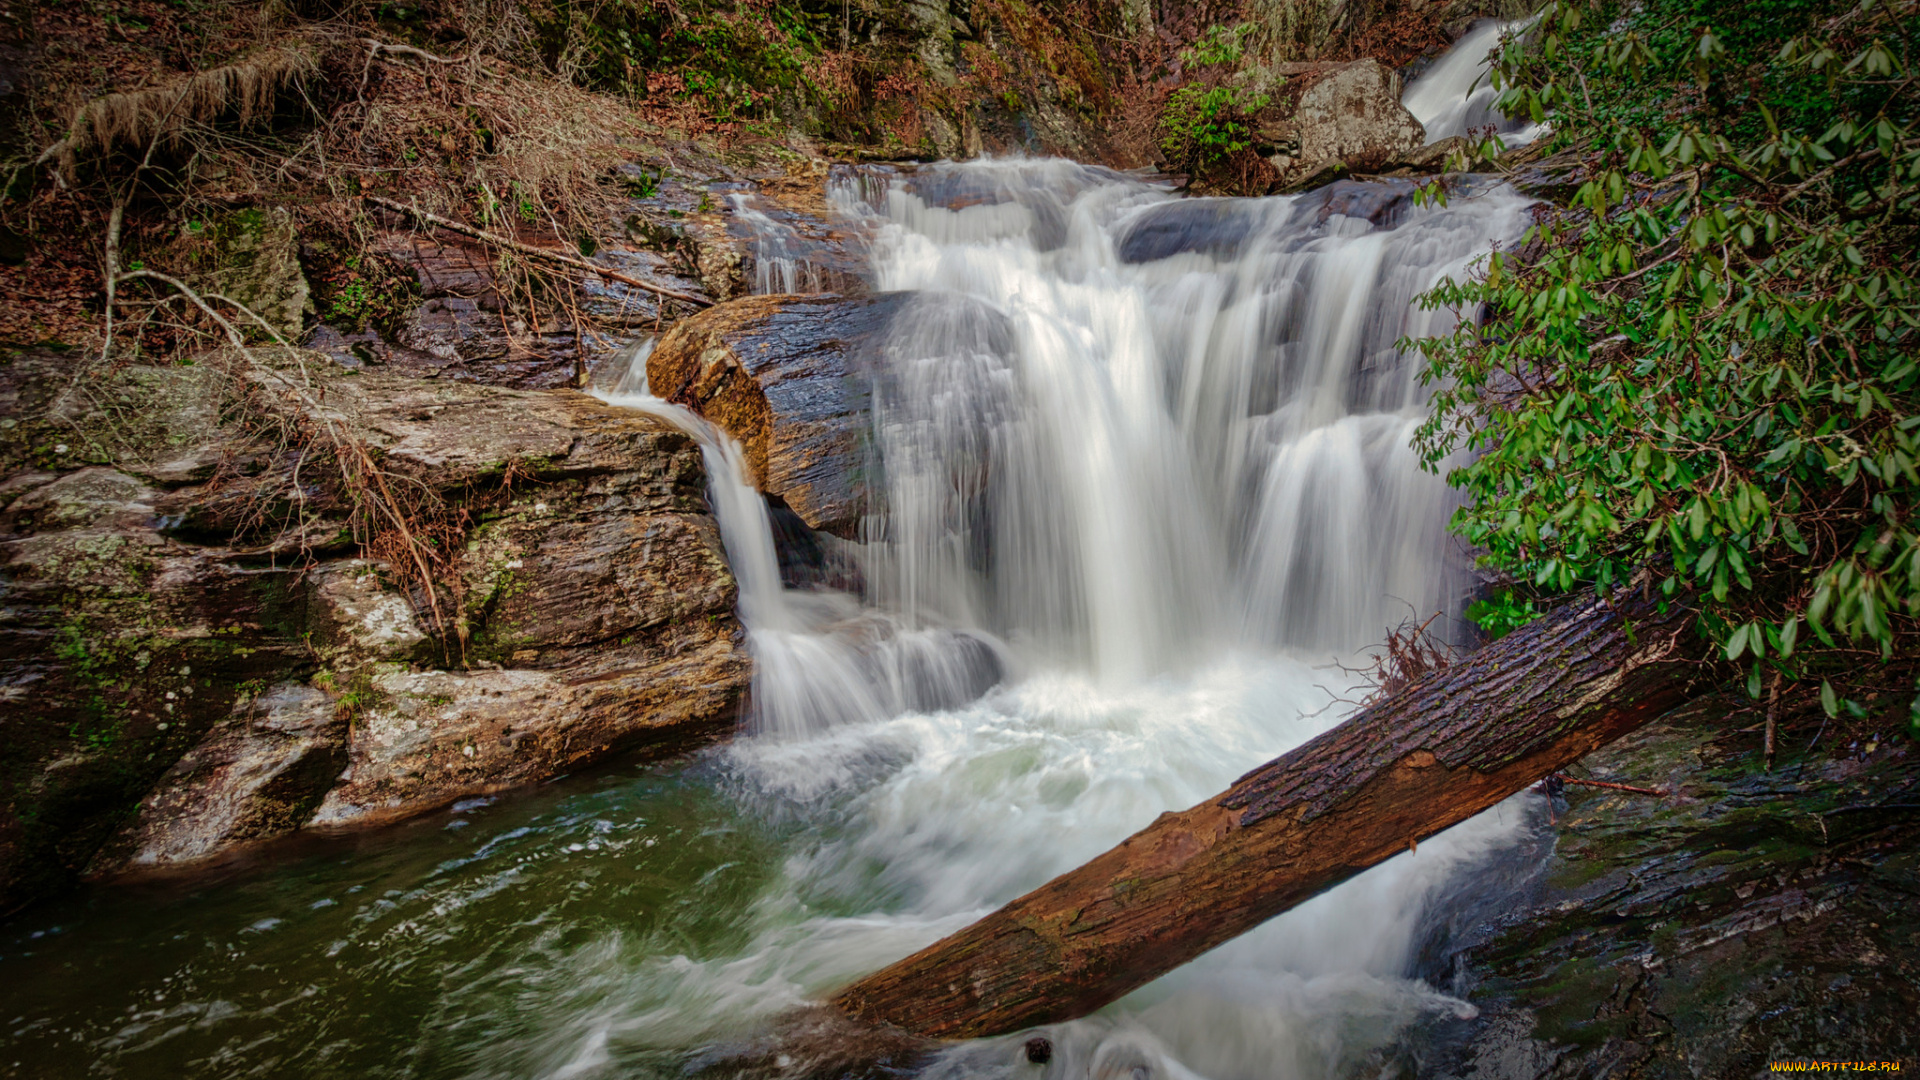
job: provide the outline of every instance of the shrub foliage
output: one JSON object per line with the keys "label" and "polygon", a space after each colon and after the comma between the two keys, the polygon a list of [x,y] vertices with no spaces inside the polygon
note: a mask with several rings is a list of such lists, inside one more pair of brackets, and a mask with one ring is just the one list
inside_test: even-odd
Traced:
{"label": "shrub foliage", "polygon": [[[1664,595],[1692,594],[1706,631],[1743,670],[1755,698],[1786,681],[1817,681],[1829,715],[1912,694],[1910,661],[1920,607],[1920,350],[1920,133],[1915,132],[1920,29],[1915,0],[1769,0],[1737,5],[1688,0],[1558,0],[1525,37],[1507,41],[1494,66],[1505,112],[1552,122],[1557,147],[1580,152],[1579,187],[1567,206],[1549,210],[1517,251],[1492,253],[1479,280],[1442,286],[1428,303],[1487,307],[1489,320],[1419,344],[1439,392],[1420,447],[1466,494],[1453,527],[1525,593],[1620,585],[1644,567]],[[1920,734],[1920,696],[1910,710]]]}

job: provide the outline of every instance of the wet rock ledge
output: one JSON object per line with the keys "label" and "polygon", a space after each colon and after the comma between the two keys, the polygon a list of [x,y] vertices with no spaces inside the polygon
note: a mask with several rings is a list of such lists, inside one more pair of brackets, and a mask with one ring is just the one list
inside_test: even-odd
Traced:
{"label": "wet rock ledge", "polygon": [[1708,696],[1590,756],[1573,772],[1580,777],[1670,792],[1665,798],[1571,784],[1560,790],[1533,852],[1519,851],[1479,875],[1466,896],[1441,906],[1416,973],[1479,1007],[1473,1019],[1442,1018],[1419,1027],[1379,1073],[1453,1080],[1568,1080],[1591,1077],[1680,1078],[1765,1077],[1774,1061],[1903,1059],[1911,1072],[1920,1043],[1920,855],[1911,839],[1920,815],[1920,757],[1905,738],[1849,737],[1827,728],[1817,714],[1782,732],[1782,757],[1766,769],[1754,733],[1739,734],[1742,701]]}
{"label": "wet rock ledge", "polygon": [[[293,831],[355,827],[420,813],[460,798],[554,777],[621,751],[679,752],[730,731],[749,680],[749,661],[697,444],[673,428],[569,390],[527,391],[343,370],[309,359],[313,391],[305,401],[270,378],[238,376],[217,361],[73,377],[75,358],[45,351],[0,355],[0,912],[13,909],[82,875],[111,876],[197,866]],[[441,551],[433,595],[381,558],[403,551],[393,535],[350,527],[352,506],[327,482],[341,471],[312,433],[330,416],[361,442]]]}
{"label": "wet rock ledge", "polygon": [[783,500],[810,528],[854,540],[870,501],[866,438],[875,355],[893,318],[917,299],[910,292],[863,295],[754,296],[719,305],[679,323],[665,335],[648,359],[648,384],[656,395],[691,409],[740,443],[756,489]]}

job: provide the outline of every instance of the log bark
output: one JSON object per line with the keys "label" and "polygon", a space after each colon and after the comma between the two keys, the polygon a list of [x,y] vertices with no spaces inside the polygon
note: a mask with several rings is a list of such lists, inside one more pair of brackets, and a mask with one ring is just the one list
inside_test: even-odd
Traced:
{"label": "log bark", "polygon": [[1012,902],[979,922],[842,990],[831,1003],[854,1020],[936,1038],[983,1037],[1080,1017],[1365,869],[1502,800],[1671,708],[1712,672],[1690,611],[1630,595],[1569,605],[1362,711],[1347,722],[1248,774],[1219,796],[1178,814],[1169,812],[1104,855]]}

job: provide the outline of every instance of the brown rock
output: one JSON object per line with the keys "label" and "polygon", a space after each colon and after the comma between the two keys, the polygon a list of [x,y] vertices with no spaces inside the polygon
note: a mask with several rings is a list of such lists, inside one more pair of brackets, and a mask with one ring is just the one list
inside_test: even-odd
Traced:
{"label": "brown rock", "polygon": [[[679,751],[729,731],[751,676],[731,578],[708,506],[699,446],[672,426],[571,391],[522,391],[370,373],[355,375],[312,361],[313,397],[400,481],[435,491],[463,525],[466,545],[436,583],[440,622],[422,590],[403,592],[390,568],[353,552],[312,461],[296,486],[293,459],[265,458],[203,407],[225,393],[214,365],[121,371],[87,381],[85,395],[59,393],[71,383],[65,357],[26,356],[0,368],[0,540],[0,911],[57,889],[83,871],[105,875],[186,867],[312,824],[363,824],[418,813],[467,794],[544,780],[620,750]],[[309,408],[262,376],[263,399],[296,415]],[[301,567],[300,535],[337,545],[303,549],[318,561]],[[252,463],[208,481],[215,462]],[[304,521],[278,514],[292,504],[310,511]]]}
{"label": "brown rock", "polygon": [[242,304],[282,334],[298,338],[307,317],[315,313],[308,286],[299,261],[298,239],[292,214],[284,206],[269,209],[247,208],[223,216],[210,230],[216,265],[197,282],[201,291],[218,292]]}
{"label": "brown rock", "polygon": [[408,817],[471,795],[494,792],[558,776],[624,750],[682,751],[729,732],[744,684],[746,668],[736,642],[716,627],[714,633],[683,635],[652,662],[581,663],[564,670],[410,671],[396,665],[382,665],[359,686],[367,701],[354,715],[349,769],[319,807],[310,824],[322,828],[365,825]]}
{"label": "brown rock", "polygon": [[663,338],[648,361],[649,384],[655,394],[693,410],[741,442],[754,484],[764,493],[780,497],[812,528],[852,540],[868,507],[866,439],[872,373],[871,350],[877,348],[891,319],[913,298],[911,294],[887,293],[856,297],[832,295],[748,297],[714,307],[679,324]]}
{"label": "brown rock", "polygon": [[500,292],[492,252],[477,242],[445,232],[424,233],[394,232],[380,238],[380,253],[413,272],[422,301],[398,322],[391,345],[375,336],[368,339],[316,332],[310,343],[338,356],[360,355],[411,376],[432,376],[516,387],[543,388],[568,385],[573,378],[578,344],[572,326],[557,307],[538,325],[528,325],[520,316],[509,314]]}
{"label": "brown rock", "polygon": [[460,633],[431,636],[395,602],[402,599],[363,563],[342,565],[314,587],[318,648],[334,650],[336,690],[353,698],[347,772],[321,806],[312,824],[327,827],[373,823],[414,814],[461,798],[556,776],[622,750],[682,751],[730,730],[751,674],[724,549],[704,499],[705,475],[697,443],[665,423],[570,391],[537,392],[362,377],[330,386],[329,398],[381,452],[389,470],[439,487],[451,497],[496,485],[482,522],[469,532],[456,577],[442,593]]}
{"label": "brown rock", "polygon": [[716,209],[688,215],[683,224],[684,234],[691,246],[695,273],[703,292],[719,302],[746,294],[748,290],[745,265],[746,254],[744,241],[729,230],[726,214]]}
{"label": "brown rock", "polygon": [[[308,661],[297,632],[303,604],[289,569],[238,564],[227,552],[202,550],[172,542],[153,529],[154,516],[132,502],[92,516],[21,515],[0,539],[0,591],[6,606],[0,625],[0,911],[59,888],[82,871],[174,763],[231,712],[246,685],[300,670]],[[56,505],[71,513],[73,501]]]}

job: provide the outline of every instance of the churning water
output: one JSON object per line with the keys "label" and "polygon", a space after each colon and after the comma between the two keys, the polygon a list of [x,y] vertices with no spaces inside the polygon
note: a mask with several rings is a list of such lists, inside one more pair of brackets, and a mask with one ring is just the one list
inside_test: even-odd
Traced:
{"label": "churning water", "polygon": [[[1285,200],[1187,200],[1119,175],[1060,161],[1011,160],[931,167],[887,182],[846,173],[835,187],[843,212],[869,219],[876,286],[917,293],[875,349],[873,441],[887,514],[838,555],[856,567],[863,596],[782,587],[768,507],[746,484],[738,449],[686,413],[632,392],[611,399],[668,416],[702,436],[756,659],[754,736],[727,755],[738,780],[821,830],[792,853],[747,946],[673,971],[687,1009],[619,1007],[578,1038],[598,1055],[612,1038],[654,1045],[670,1012],[693,1042],[724,1037],[743,1013],[769,1014],[922,946],[1106,848],[1163,810],[1197,803],[1252,766],[1326,729],[1345,713],[1327,688],[1345,684],[1328,662],[1378,640],[1391,623],[1448,607],[1461,588],[1443,529],[1451,495],[1408,448],[1425,396],[1401,338],[1445,331],[1456,314],[1420,311],[1413,298],[1525,226],[1526,201],[1498,185],[1421,208],[1405,186],[1349,184]],[[1526,823],[1518,805],[1494,812],[1305,906],[1091,1019],[1053,1030],[1058,1076],[1326,1077],[1356,1066],[1416,1016],[1468,1006],[1404,978],[1426,897]],[[940,1075],[1024,1075],[1019,1038],[957,1049],[934,1069]],[[808,912],[811,896],[832,896],[833,915]]]}
{"label": "churning water", "polygon": [[[0,940],[1,1075],[570,1078],[682,1076],[792,1008],[941,937],[1340,721],[1349,680],[1337,666],[1397,624],[1456,604],[1463,570],[1443,531],[1452,497],[1407,448],[1425,396],[1401,338],[1446,330],[1455,313],[1420,311],[1413,297],[1525,227],[1526,201],[1499,185],[1457,192],[1446,207],[1415,206],[1406,187],[1350,183],[1287,199],[1183,199],[1125,176],[1060,161],[1005,160],[836,177],[836,202],[869,230],[875,286],[918,293],[879,346],[872,439],[886,504],[862,542],[831,547],[850,591],[785,583],[768,504],[744,483],[738,448],[628,377],[608,398],[667,417],[700,435],[756,665],[750,733],[689,765],[613,771],[494,807],[480,804],[243,878],[150,897],[117,891],[13,924]],[[1441,834],[1084,1020],[1049,1028],[1057,1053],[1046,1067],[1026,1063],[1018,1036],[954,1047],[925,1075],[1093,1080],[1318,1078],[1380,1072],[1376,1055],[1415,1019],[1472,1007],[1409,977],[1421,930],[1463,872],[1531,827],[1524,797]],[[789,260],[764,285],[788,288],[805,271]]]}

